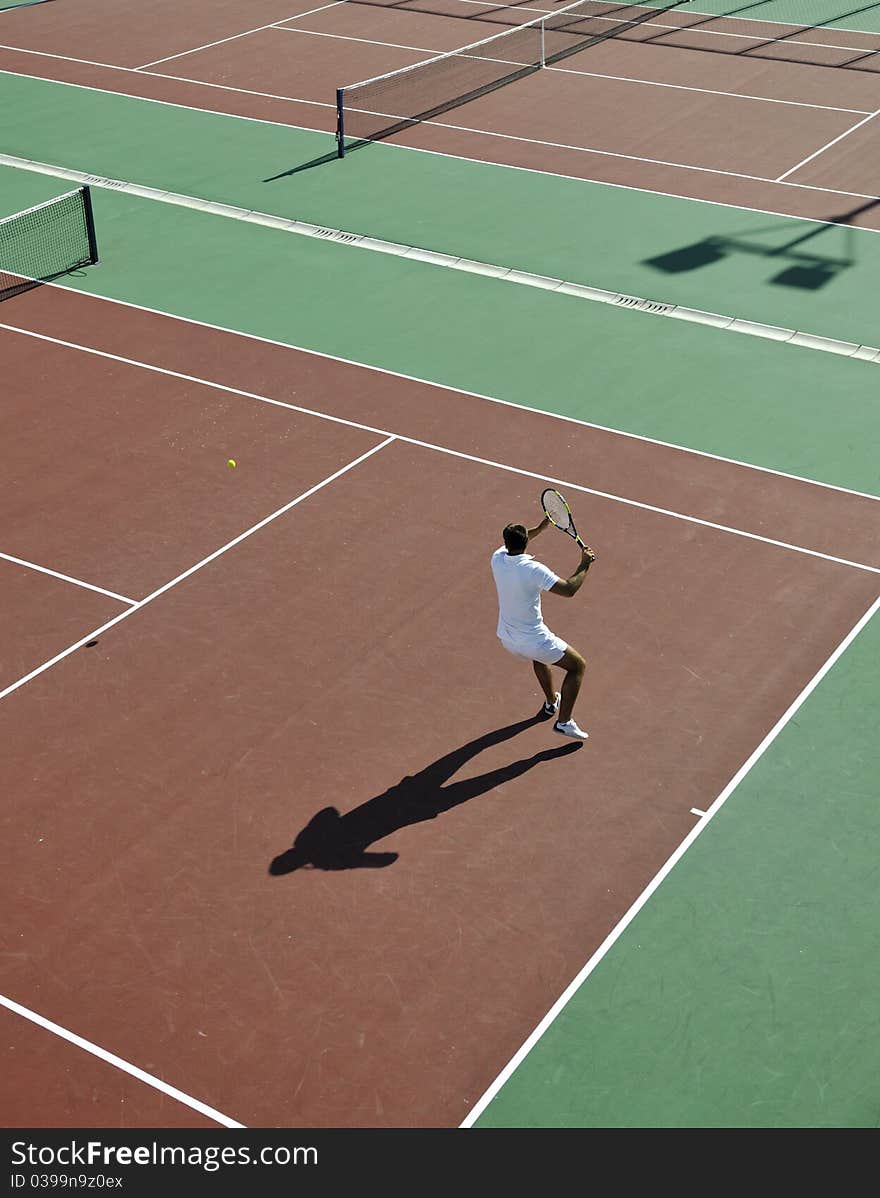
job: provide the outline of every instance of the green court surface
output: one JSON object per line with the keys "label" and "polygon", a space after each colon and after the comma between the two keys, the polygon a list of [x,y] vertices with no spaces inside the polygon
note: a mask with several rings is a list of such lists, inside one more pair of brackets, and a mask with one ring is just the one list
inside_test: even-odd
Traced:
{"label": "green court surface", "polygon": [[[644,297],[872,345],[880,343],[872,301],[880,264],[880,240],[872,231],[843,227],[408,150],[389,144],[373,144],[340,160],[333,158],[335,142],[329,135],[0,73],[0,147],[6,154],[416,246]],[[865,200],[837,198],[840,210],[859,208]],[[291,174],[291,170],[329,155],[331,160]]]}
{"label": "green court surface", "polygon": [[[873,442],[862,434],[877,418],[878,367],[873,364],[651,316],[312,239],[95,188],[94,203],[102,263],[68,282],[91,292],[583,420],[873,494],[880,490],[880,466]],[[8,169],[0,172],[0,208],[7,210],[61,193],[57,181]]]}
{"label": "green court surface", "polygon": [[752,4],[745,0],[691,0],[678,8],[679,12],[736,17],[753,21],[770,21],[808,28],[837,28],[868,32],[880,32],[880,8],[877,4],[865,3],[854,0],[848,3],[843,0],[766,0]]}
{"label": "green court surface", "polygon": [[876,996],[880,988],[880,963],[875,948],[879,915],[876,846],[880,831],[877,661],[880,654],[880,626],[875,619],[861,634],[667,878],[484,1114],[477,1126],[750,1127],[880,1127]]}
{"label": "green court surface", "polygon": [[[880,629],[875,619],[858,635],[673,869],[482,1114],[476,1127],[866,1127],[880,1124],[880,1070],[874,997],[880,987],[880,967],[873,946],[880,917],[876,864]],[[93,187],[101,263],[64,281],[66,286],[880,497],[880,369],[873,364],[691,325],[334,244]],[[286,172],[333,150],[329,136],[0,74],[0,148],[8,154],[664,300],[869,344],[880,342],[875,315],[880,235],[382,146],[294,174]],[[826,286],[814,290],[782,285],[774,278],[788,262],[780,247],[811,233],[801,250],[842,265]],[[2,167],[0,215],[71,189],[63,179]],[[740,5],[743,17],[801,21],[820,5]],[[720,252],[713,264],[674,272],[657,264],[709,242]],[[859,14],[859,27],[880,29],[880,16]],[[731,12],[735,6],[700,0],[700,10]]]}

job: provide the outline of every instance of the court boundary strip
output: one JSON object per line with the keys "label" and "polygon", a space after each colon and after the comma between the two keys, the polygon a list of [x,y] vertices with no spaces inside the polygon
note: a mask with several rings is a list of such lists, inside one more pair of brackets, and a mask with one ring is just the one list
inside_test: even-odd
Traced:
{"label": "court boundary strip", "polygon": [[641,910],[663,881],[790,721],[826,675],[880,608],[880,596],[878,596],[791,704],[727,784],[706,812],[649,883],[504,1068],[477,1101],[459,1127],[470,1128],[501,1090]]}
{"label": "court boundary strip", "polygon": [[93,591],[120,602],[131,605],[136,605],[137,601],[84,581],[4,552],[0,552],[0,559],[22,566],[30,570],[46,574],[60,580],[88,590]]}
{"label": "court boundary strip", "polygon": [[[879,503],[880,496],[820,480],[678,444],[585,420],[581,418],[538,408],[522,403],[456,387],[450,384],[410,375],[381,366],[360,362],[327,352],[274,339],[150,307],[132,302],[55,283],[44,284],[75,295],[86,295],[91,299],[124,307],[268,345],[366,370],[490,403],[599,431],[728,464]],[[0,323],[0,327],[16,332],[51,338],[24,327]],[[104,353],[96,348],[59,340],[59,344],[68,344],[85,352]]]}
{"label": "court boundary strip", "polygon": [[234,1120],[197,1099],[192,1097],[107,1050],[5,996],[0,993],[0,1006],[53,1034],[154,1089],[228,1128],[243,1128],[247,1126]]}
{"label": "court boundary strip", "polygon": [[880,347],[847,341],[783,327],[608,290],[492,263],[487,263],[325,226],[151,187],[0,153],[0,165],[61,178],[152,201],[168,204],[327,242],[490,278],[639,312],[712,327],[719,331],[737,333],[874,363],[880,362]]}
{"label": "court boundary strip", "polygon": [[[724,177],[742,179],[750,182],[858,199],[879,200],[879,196],[783,179],[751,175],[746,173],[685,163],[673,162],[589,147],[572,145],[439,121],[429,121],[427,126],[548,148],[567,150],[578,153]],[[29,50],[0,43],[0,50],[79,63],[148,77],[152,76],[177,82],[324,109],[335,109],[335,105],[328,102],[276,95],[185,77],[145,71],[40,51]],[[17,78],[36,79],[43,82],[179,108],[186,110],[275,125],[279,122],[232,113],[224,113],[167,100],[116,92],[109,89],[41,76],[32,76],[0,67],[0,73]],[[464,155],[450,154],[413,146],[398,146],[402,149],[412,149],[485,165],[504,166],[491,160],[471,159]],[[319,134],[327,131],[292,124],[283,127]],[[578,179],[578,176],[562,176],[555,172],[516,167],[513,169],[528,169],[540,174]],[[602,182],[583,178],[579,182]],[[834,221],[824,221],[820,223],[839,224]],[[675,196],[677,193],[655,193]],[[633,187],[632,190],[650,190]],[[685,199],[698,197],[678,196]]]}
{"label": "court boundary strip", "polygon": [[[614,188],[679,200],[817,224],[843,227],[875,235],[880,231],[869,226],[851,226],[843,222],[716,200],[611,181],[568,175],[561,172],[451,153],[424,147],[383,142],[386,148],[399,151],[420,153],[472,163],[479,166],[513,170],[590,185]],[[334,136],[325,130],[236,113],[230,113],[152,97],[118,92],[111,89],[0,68],[0,74],[78,89],[222,118],[226,117],[321,136]],[[143,78],[151,77],[306,106],[330,109],[336,107],[328,102],[307,100],[238,88],[185,77],[143,72]],[[759,183],[858,199],[879,200],[878,196],[786,181],[779,183],[772,179],[718,171],[682,164],[654,162],[672,169],[725,173]],[[70,61],[105,69],[137,74],[137,69],[100,63],[0,44],[0,50]],[[628,157],[597,150],[584,151],[584,147],[572,147],[583,152],[621,158]],[[635,157],[633,161],[655,162]],[[487,131],[463,130],[479,134]]]}
{"label": "court boundary strip", "polygon": [[[880,574],[880,567],[835,556],[823,552],[708,520],[535,471],[511,465],[352,420],[225,384],[61,339],[50,335],[0,322],[0,328],[119,363],[259,402],[385,438],[380,448],[394,440],[480,465],[557,485],[561,487],[717,531],[870,573]],[[275,518],[270,515],[263,523]],[[7,692],[0,692],[1,700]]]}

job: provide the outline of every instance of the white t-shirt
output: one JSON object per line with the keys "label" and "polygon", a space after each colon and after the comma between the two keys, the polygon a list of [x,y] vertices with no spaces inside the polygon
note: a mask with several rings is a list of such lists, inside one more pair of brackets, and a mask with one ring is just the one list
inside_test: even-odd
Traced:
{"label": "white t-shirt", "polygon": [[549,589],[561,580],[554,572],[528,554],[509,555],[503,545],[491,556],[491,565],[498,595],[499,607],[498,635],[512,637],[534,632],[542,627],[541,592]]}

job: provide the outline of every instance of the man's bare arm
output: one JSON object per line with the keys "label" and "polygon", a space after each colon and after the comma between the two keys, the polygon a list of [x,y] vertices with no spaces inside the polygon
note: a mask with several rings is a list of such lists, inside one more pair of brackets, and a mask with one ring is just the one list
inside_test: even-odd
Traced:
{"label": "man's bare arm", "polygon": [[591,565],[595,558],[593,551],[587,546],[582,550],[581,561],[576,571],[568,579],[562,580],[550,588],[550,593],[570,597],[574,596],[580,588]]}
{"label": "man's bare arm", "polygon": [[527,530],[529,540],[533,539],[547,527],[550,522],[548,517],[545,514],[545,516],[539,525]]}

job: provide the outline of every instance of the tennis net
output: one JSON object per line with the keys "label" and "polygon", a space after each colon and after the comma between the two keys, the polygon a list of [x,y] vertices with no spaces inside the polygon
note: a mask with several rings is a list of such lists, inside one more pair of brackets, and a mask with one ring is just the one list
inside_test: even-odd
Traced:
{"label": "tennis net", "polygon": [[687,0],[650,0],[646,5],[584,0],[461,48],[408,67],[337,89],[337,153],[343,158],[347,139],[356,142],[379,140],[473,100],[591,46],[621,34],[669,10],[678,7]]}
{"label": "tennis net", "polygon": [[0,301],[81,267],[97,263],[98,253],[89,187],[82,187],[0,220]]}

